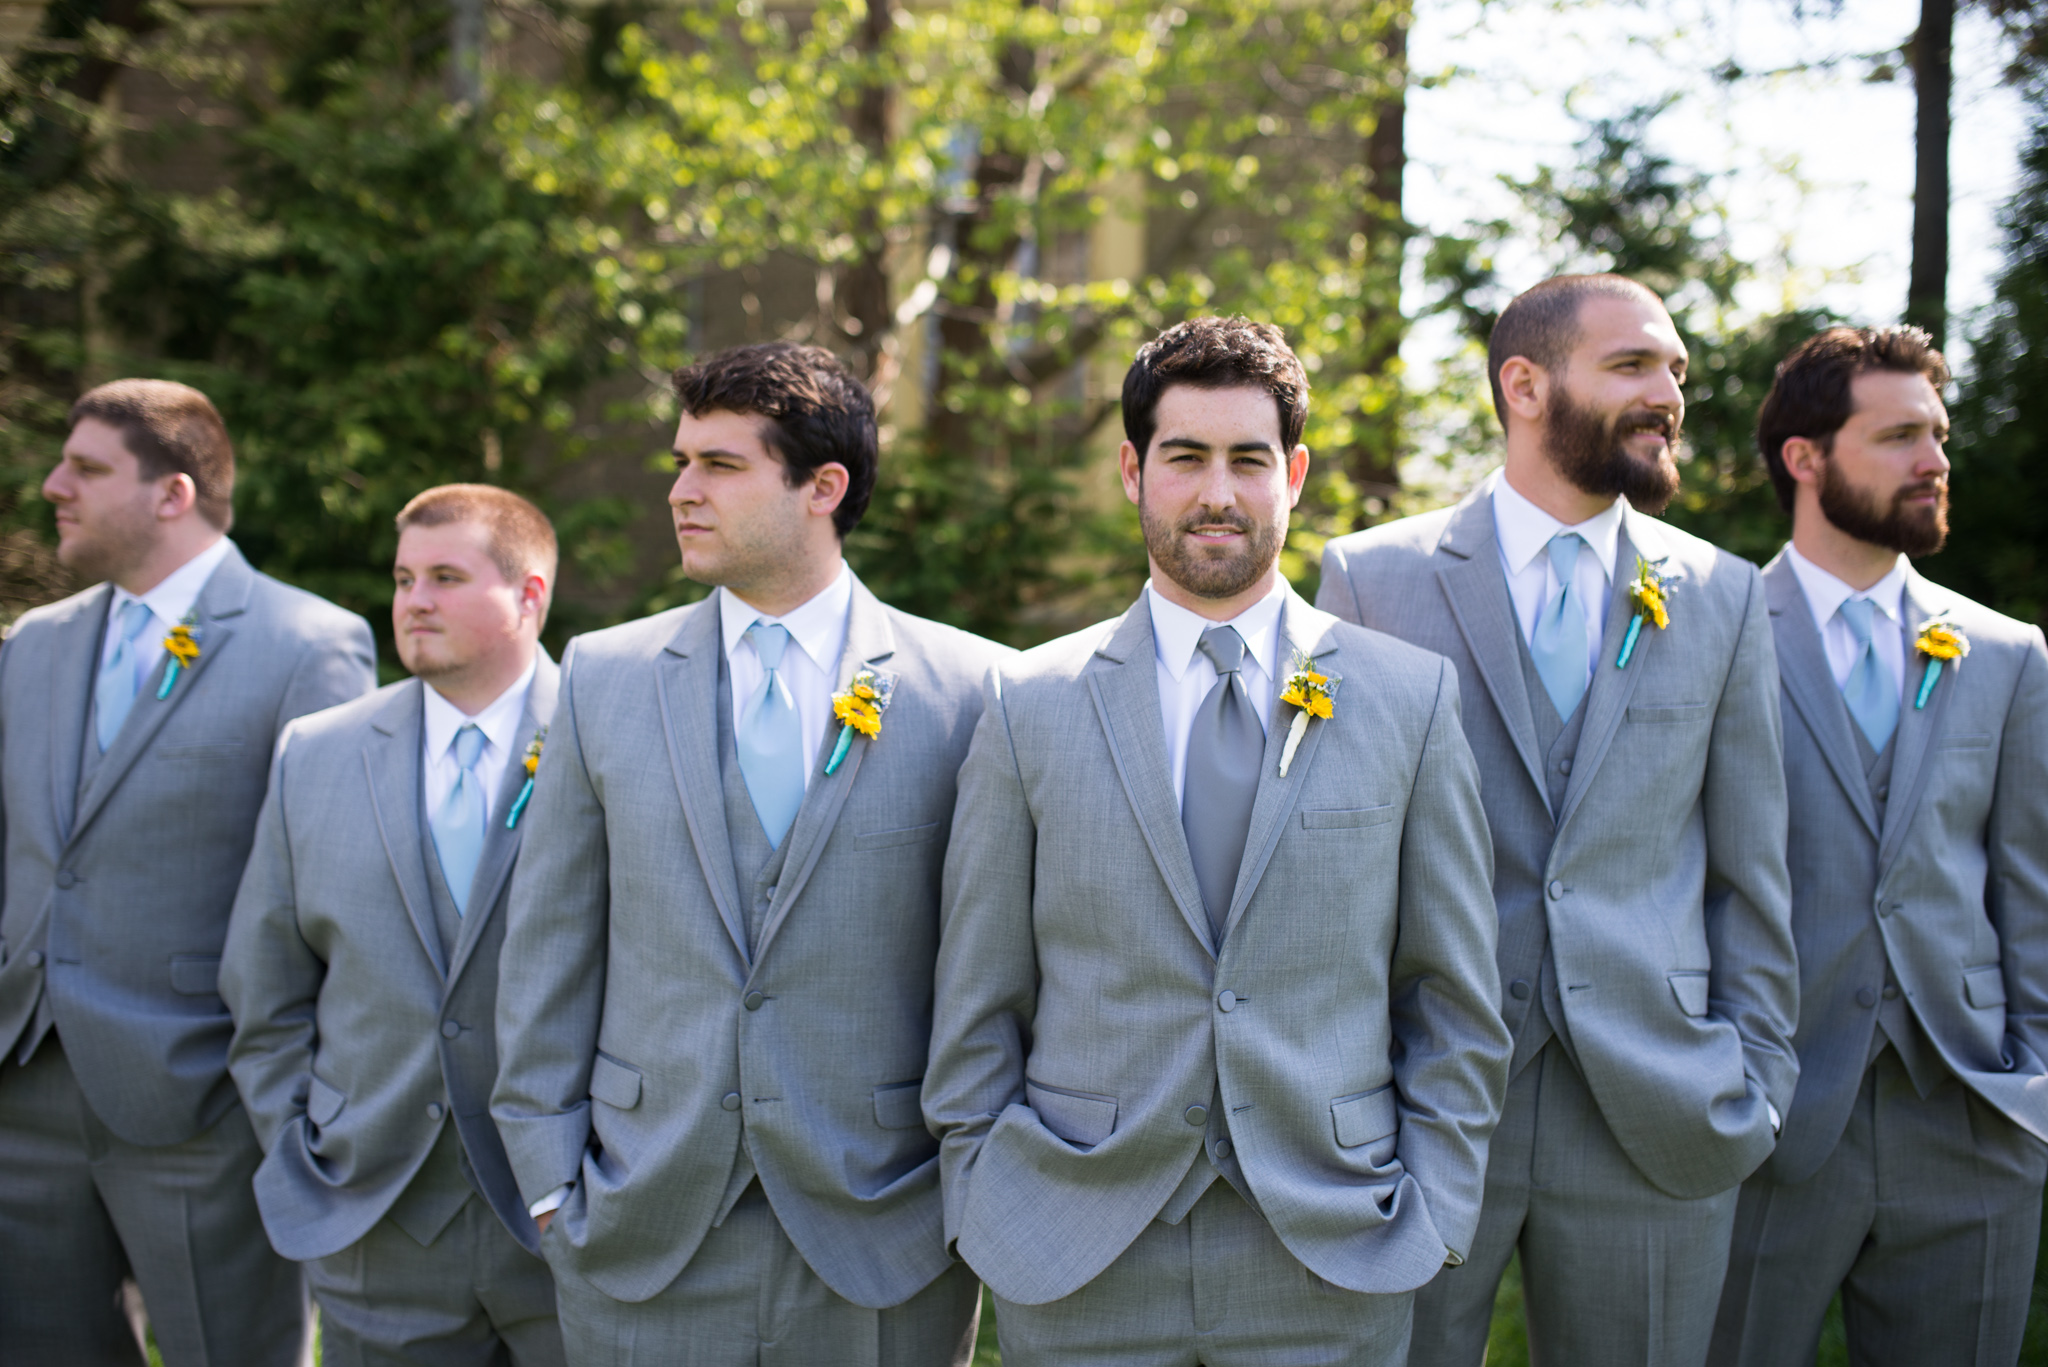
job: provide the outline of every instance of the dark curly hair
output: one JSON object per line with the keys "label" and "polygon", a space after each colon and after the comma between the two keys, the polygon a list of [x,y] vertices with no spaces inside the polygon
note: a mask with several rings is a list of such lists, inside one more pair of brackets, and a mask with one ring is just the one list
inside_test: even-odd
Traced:
{"label": "dark curly hair", "polygon": [[1266,390],[1276,402],[1284,452],[1299,444],[1309,408],[1308,382],[1303,368],[1278,327],[1238,317],[1202,316],[1174,325],[1140,349],[1123,382],[1121,405],[1126,436],[1138,452],[1141,466],[1156,431],[1155,411],[1162,393],[1175,384],[1204,389],[1251,387]]}

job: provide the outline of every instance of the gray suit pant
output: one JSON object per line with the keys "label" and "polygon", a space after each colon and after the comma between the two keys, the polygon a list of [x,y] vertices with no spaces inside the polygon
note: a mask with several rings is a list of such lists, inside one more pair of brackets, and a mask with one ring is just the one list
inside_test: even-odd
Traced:
{"label": "gray suit pant", "polygon": [[485,1203],[474,1195],[426,1248],[386,1217],[353,1246],[307,1264],[307,1276],[320,1308],[322,1367],[557,1367],[565,1361],[551,1275],[545,1263],[519,1245]]}
{"label": "gray suit pant", "polygon": [[120,1284],[131,1275],[139,1286],[165,1367],[282,1367],[299,1362],[308,1331],[304,1284],[298,1265],[275,1255],[261,1226],[251,1184],[262,1151],[239,1104],[203,1133],[183,1143],[158,1147],[135,1146],[109,1132],[87,1104],[55,1034],[50,1034],[25,1067],[9,1057],[0,1064],[0,1343],[7,1367],[92,1367],[143,1362],[122,1306]]}
{"label": "gray suit pant", "polygon": [[1758,1173],[1742,1187],[1733,1252],[1713,1342],[1712,1363],[1761,1367],[1767,1364],[1812,1364],[1829,1302],[1839,1287],[1851,1359],[1863,1367],[2010,1366],[2019,1355],[2031,1297],[2048,1148],[1949,1076],[1924,1100],[1889,1047],[1867,1070],[1844,1135],[1820,1169],[1804,1182],[1785,1186]]}
{"label": "gray suit pant", "polygon": [[979,1306],[979,1285],[965,1266],[957,1263],[902,1305],[879,1310],[858,1306],[839,1296],[815,1274],[789,1239],[758,1183],[754,1183],[706,1238],[675,1281],[644,1303],[618,1301],[571,1274],[556,1274],[562,1329],[569,1361],[577,1367],[911,1367],[965,1367],[972,1357]]}
{"label": "gray suit pant", "polygon": [[1004,1367],[1074,1367],[1075,1363],[1134,1367],[1399,1367],[1407,1352],[1413,1296],[1363,1294],[1330,1285],[1311,1272],[1288,1251],[1263,1216],[1249,1206],[1226,1181],[1211,1185],[1180,1224],[1153,1223],[1098,1277],[1069,1296],[1041,1305],[1021,1305],[994,1298]]}
{"label": "gray suit pant", "polygon": [[1695,1367],[1704,1362],[1724,1274],[1739,1188],[1694,1200],[1677,1199],[1649,1184],[1615,1140],[1580,1073],[1554,1038],[1510,1085],[1502,1120],[1491,1143],[1479,1229],[1464,1265],[1441,1271],[1416,1297],[1413,1367],[1481,1367],[1498,1283],[1512,1255],[1520,1248],[1531,1363],[1538,1367]]}

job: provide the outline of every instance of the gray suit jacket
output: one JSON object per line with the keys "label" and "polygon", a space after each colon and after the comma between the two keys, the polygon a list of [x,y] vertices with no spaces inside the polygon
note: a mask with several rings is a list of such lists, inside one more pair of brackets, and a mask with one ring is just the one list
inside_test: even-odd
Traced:
{"label": "gray suit jacket", "polygon": [[164,665],[152,673],[85,793],[78,784],[110,588],[105,584],[22,616],[0,650],[0,812],[4,815],[5,889],[0,911],[0,1046],[15,1051],[46,990],[66,1055],[95,1114],[122,1139],[145,1145],[177,1144],[206,1129],[237,1102],[225,1061],[233,1024],[216,990],[219,960],[235,892],[250,848],[276,737],[291,719],[361,695],[374,685],[374,645],[367,623],[353,613],[259,574],[231,549],[194,604],[201,655],[161,702],[156,698]]}
{"label": "gray suit jacket", "polygon": [[1887,960],[1919,1024],[1948,1068],[1985,1101],[2041,1139],[2048,1140],[2048,768],[2048,655],[2041,630],[1995,613],[1910,571],[1904,597],[1904,621],[1912,627],[1945,609],[1972,644],[1965,662],[1945,666],[1924,710],[1913,707],[1926,662],[1910,653],[1888,797],[1879,822],[1848,717],[1797,576],[1782,554],[1764,571],[1780,667],[1791,817],[1790,863],[1803,1004],[1794,1043],[1801,1061],[1798,1088],[1769,1171],[1780,1182],[1801,1182],[1819,1168],[1842,1135],[1865,1069]]}
{"label": "gray suit jacket", "polygon": [[[446,955],[430,898],[422,793],[423,684],[415,678],[293,724],[281,739],[256,842],[236,904],[221,971],[221,989],[237,1023],[229,1060],[266,1154],[254,1184],[272,1246],[298,1261],[327,1256],[351,1246],[384,1216],[427,1160],[450,1111],[480,1191],[517,1239],[537,1252],[538,1240],[487,1109],[496,1074],[495,1012],[506,895],[529,817],[509,831],[504,824],[527,776],[518,754],[506,768],[455,951]],[[542,653],[519,730],[521,748],[553,714],[560,670]]]}
{"label": "gray suit jacket", "polygon": [[540,770],[525,850],[513,884],[498,1011],[501,1070],[491,1106],[527,1199],[576,1183],[543,1240],[549,1259],[619,1300],[643,1301],[667,1286],[690,1260],[714,1218],[745,1132],[759,1179],[789,1237],[818,1275],[841,1296],[872,1309],[902,1303],[945,1270],[935,1145],[917,1108],[930,1023],[940,875],[959,767],[981,707],[979,681],[1002,647],[886,607],[856,581],[838,686],[864,665],[896,677],[878,738],[859,738],[830,778],[818,766],[786,843],[786,865],[752,956],[725,822],[717,719],[721,647],[716,599],[578,638],[565,654],[560,704]]}
{"label": "gray suit jacket", "polygon": [[[1462,718],[1479,763],[1496,858],[1494,894],[1504,913],[1545,916],[1571,1044],[1606,1123],[1639,1170],[1662,1191],[1686,1199],[1731,1188],[1768,1157],[1774,1142],[1765,1101],[1787,1112],[1798,1072],[1790,1038],[1798,1012],[1785,857],[1786,807],[1776,670],[1762,586],[1755,567],[1631,509],[1625,510],[1612,606],[1586,702],[1583,731],[1560,811],[1550,809],[1509,594],[1499,557],[1489,483],[1456,507],[1375,527],[1328,543],[1319,600],[1329,610],[1449,656],[1473,698]],[[1673,578],[1668,629],[1644,628],[1627,669],[1614,667],[1633,604],[1624,587],[1640,553]],[[1506,1000],[1508,1027],[1518,1030],[1533,998]]]}
{"label": "gray suit jacket", "polygon": [[1026,1305],[1058,1300],[1097,1277],[1160,1213],[1204,1148],[1204,1128],[1187,1110],[1220,1092],[1239,1166],[1267,1221],[1293,1255],[1328,1282],[1360,1291],[1399,1292],[1421,1285],[1469,1245],[1477,1223],[1488,1139],[1503,1099],[1510,1042],[1498,1013],[1488,845],[1473,759],[1457,724],[1458,682],[1444,660],[1337,620],[1290,594],[1282,615],[1283,661],[1297,651],[1342,680],[1331,720],[1311,722],[1285,780],[1276,771],[1293,708],[1275,704],[1244,856],[1219,955],[1213,948],[1166,756],[1150,613],[1143,601],[1119,619],[1038,648],[990,673],[985,710],[964,770],[946,876],[944,937],[925,1114],[942,1136],[948,1239],[997,1294]]}

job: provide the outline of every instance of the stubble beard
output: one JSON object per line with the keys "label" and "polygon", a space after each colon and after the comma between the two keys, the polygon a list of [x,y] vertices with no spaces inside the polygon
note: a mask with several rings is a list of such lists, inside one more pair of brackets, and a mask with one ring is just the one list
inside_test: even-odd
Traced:
{"label": "stubble beard", "polygon": [[87,582],[116,582],[145,561],[155,547],[158,524],[146,504],[104,515],[96,527],[77,526],[71,539],[60,538],[57,554],[60,564]]}
{"label": "stubble beard", "polygon": [[[1680,476],[1674,457],[1680,438],[1681,418],[1649,408],[1632,408],[1610,417],[1573,400],[1562,384],[1556,387],[1544,434],[1544,453],[1572,485],[1593,496],[1623,496],[1635,509],[1654,515],[1663,512],[1680,488]],[[1623,440],[1637,432],[1660,432],[1667,442],[1653,461],[1646,463],[1630,453]]]}
{"label": "stubble beard", "polygon": [[[1149,503],[1140,502],[1141,525],[1148,553],[1161,572],[1187,592],[1204,599],[1228,600],[1254,587],[1277,563],[1285,531],[1285,522],[1260,524],[1233,510],[1214,511],[1202,508],[1173,523],[1154,513]],[[1246,533],[1238,549],[1231,554],[1190,540],[1193,527],[1227,525]]]}
{"label": "stubble beard", "polygon": [[[1896,490],[1888,505],[1850,483],[1831,458],[1822,462],[1818,494],[1821,511],[1829,523],[1849,537],[1915,558],[1931,555],[1941,550],[1948,534],[1948,491],[1944,481],[1919,481]],[[1906,499],[1931,490],[1937,495],[1932,506],[1908,506]]]}

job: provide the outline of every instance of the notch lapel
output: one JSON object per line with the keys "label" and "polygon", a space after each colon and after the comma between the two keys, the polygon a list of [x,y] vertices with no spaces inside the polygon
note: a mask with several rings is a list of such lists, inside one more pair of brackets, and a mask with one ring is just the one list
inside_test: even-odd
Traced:
{"label": "notch lapel", "polygon": [[112,585],[102,584],[57,629],[51,649],[54,657],[50,695],[51,803],[60,845],[68,845],[82,803],[78,788],[83,745],[90,742],[84,733],[91,720],[92,697],[109,604],[113,595]]}
{"label": "notch lapel", "polygon": [[433,912],[424,859],[430,840],[422,825],[422,787],[423,683],[416,678],[408,681],[372,718],[362,753],[372,813],[408,917],[430,961],[445,981],[448,970]]}
{"label": "notch lapel", "polygon": [[1790,562],[1781,551],[1763,571],[1769,613],[1773,620],[1781,684],[1851,804],[1874,839],[1880,835],[1878,818],[1850,728],[1852,724],[1826,657],[1824,643],[1813,621],[1812,610]]}
{"label": "notch lapel", "polygon": [[1930,585],[1910,568],[1901,602],[1904,674],[1900,720],[1893,741],[1897,748],[1890,787],[1893,797],[1887,804],[1879,852],[1880,877],[1897,853],[1926,784],[1928,770],[1925,762],[1935,739],[1944,726],[1951,699],[1957,690],[1960,662],[1946,663],[1925,708],[1913,707],[1926,661],[1912,648],[1915,625],[1935,615],[1940,605],[1930,598]]}
{"label": "notch lapel", "polygon": [[1550,807],[1527,688],[1520,662],[1522,640],[1501,566],[1489,482],[1455,511],[1441,539],[1438,578],[1476,671],[1522,762],[1539,801]]}
{"label": "notch lapel", "polygon": [[684,820],[718,914],[743,962],[750,962],[746,930],[740,912],[728,830],[725,823],[718,753],[718,704],[720,641],[717,593],[682,613],[682,623],[656,664],[663,729]]}
{"label": "notch lapel", "polygon": [[[1657,639],[1665,634],[1650,624],[1641,631],[1627,669],[1615,667],[1634,607],[1622,575],[1631,572],[1636,554],[1655,562],[1666,551],[1653,526],[1626,507],[1617,547],[1609,609],[1584,704],[1586,711],[1581,737],[1556,823],[1559,838],[1596,775],[1650,659],[1669,644]],[[1674,628],[1683,621],[1674,614]]]}
{"label": "notch lapel", "polygon": [[522,831],[505,827],[512,806],[522,792],[528,777],[523,763],[527,745],[554,714],[559,682],[559,666],[541,650],[517,734],[517,747],[508,764],[492,807],[484,846],[472,886],[468,912],[462,919],[462,929],[450,963],[448,977],[450,990],[465,967],[485,924],[491,918],[521,847]]}
{"label": "notch lapel", "polygon": [[1146,844],[1175,903],[1192,933],[1213,959],[1215,951],[1171,780],[1158,687],[1154,639],[1148,601],[1141,594],[1096,652],[1084,671],[1114,764]]}

